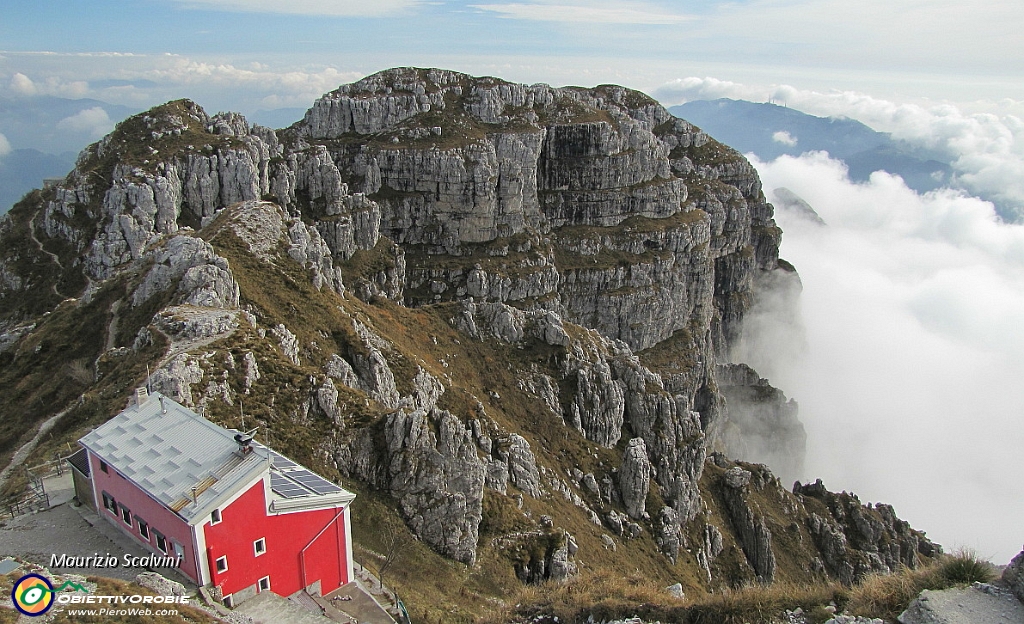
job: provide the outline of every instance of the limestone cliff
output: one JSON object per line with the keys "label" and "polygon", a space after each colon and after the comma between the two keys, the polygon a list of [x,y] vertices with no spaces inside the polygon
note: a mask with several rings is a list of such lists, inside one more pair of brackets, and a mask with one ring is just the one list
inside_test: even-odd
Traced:
{"label": "limestone cliff", "polygon": [[[728,362],[759,284],[777,269],[780,236],[754,170],[742,157],[640,93],[611,85],[587,89],[520,85],[447,71],[403,68],[381,72],[322,96],[293,126],[274,132],[231,113],[212,115],[183,99],[122,122],[112,134],[86,150],[62,185],[26,196],[0,224],[0,404],[25,429],[69,403],[68,435],[103,418],[150,369],[159,389],[231,426],[257,426],[265,440],[329,476],[381,497],[417,539],[450,560],[532,581],[564,577],[592,561],[640,561],[707,588],[821,573],[844,580],[929,555],[930,544],[881,507],[870,509],[811,490],[786,493],[765,468],[708,458],[712,444],[743,454],[746,433],[757,432],[781,456],[798,456],[804,442],[794,406],[747,367]],[[0,452],[11,452],[22,434],[14,426],[0,432]],[[74,381],[56,387],[42,383],[52,370]]]}

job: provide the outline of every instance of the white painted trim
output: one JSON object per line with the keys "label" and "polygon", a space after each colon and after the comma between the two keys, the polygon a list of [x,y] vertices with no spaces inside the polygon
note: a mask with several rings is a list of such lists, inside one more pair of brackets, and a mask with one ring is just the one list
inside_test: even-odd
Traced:
{"label": "white painted trim", "polygon": [[353,547],[352,538],[351,524],[350,505],[347,505],[344,510],[343,520],[345,525],[345,534],[346,546],[345,550],[346,560],[346,565],[349,583],[355,580]]}
{"label": "white painted trim", "polygon": [[208,559],[205,532],[205,527],[201,525],[191,527],[193,538],[193,545],[199,574],[202,586],[211,585],[212,579]]}
{"label": "white painted trim", "polygon": [[94,508],[99,514],[99,510],[103,508],[102,500],[99,496],[95,479],[92,475],[92,464],[91,459],[93,455],[92,451],[86,447],[82,447],[86,449],[87,454],[86,458],[89,466],[90,472],[89,480],[93,495]]}
{"label": "white painted trim", "polygon": [[340,506],[350,504],[355,498],[354,494],[347,491],[335,494],[289,499],[274,497],[270,505],[270,512],[276,515],[298,511],[307,511],[325,509],[335,509]]}

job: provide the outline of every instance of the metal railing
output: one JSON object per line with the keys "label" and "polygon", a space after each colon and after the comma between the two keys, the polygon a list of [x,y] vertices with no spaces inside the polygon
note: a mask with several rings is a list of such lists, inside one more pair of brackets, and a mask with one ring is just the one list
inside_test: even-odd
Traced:
{"label": "metal railing", "polygon": [[44,479],[56,476],[62,476],[70,468],[66,464],[68,459],[73,453],[64,455],[57,453],[53,459],[38,465],[24,468],[27,481],[27,490],[10,496],[0,501],[0,513],[12,518],[24,514],[47,509],[50,505],[49,495],[46,491]]}

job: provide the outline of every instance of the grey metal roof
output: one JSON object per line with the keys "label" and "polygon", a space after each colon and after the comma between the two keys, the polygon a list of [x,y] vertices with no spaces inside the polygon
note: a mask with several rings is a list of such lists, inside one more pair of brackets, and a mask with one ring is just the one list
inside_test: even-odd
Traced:
{"label": "grey metal roof", "polygon": [[[139,405],[134,399],[128,408],[81,439],[80,443],[118,472],[193,525],[204,521],[209,513],[271,470],[270,455],[281,456],[258,444],[252,444],[250,453],[242,454],[234,436],[237,432],[220,427],[159,393],[153,393]],[[345,496],[311,494],[306,507],[350,501],[355,496],[341,489]]]}

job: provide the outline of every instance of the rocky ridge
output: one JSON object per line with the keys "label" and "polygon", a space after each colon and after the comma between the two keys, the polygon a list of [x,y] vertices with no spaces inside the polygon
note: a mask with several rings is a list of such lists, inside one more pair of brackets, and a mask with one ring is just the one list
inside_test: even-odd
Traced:
{"label": "rocky ridge", "polygon": [[[760,279],[777,271],[780,233],[751,164],[642,94],[612,85],[588,89],[519,85],[446,71],[403,68],[382,72],[324,95],[293,127],[277,131],[250,125],[237,113],[210,115],[190,101],[174,101],[128,120],[84,153],[62,185],[26,197],[0,225],[0,344],[7,364],[44,362],[47,340],[75,341],[59,333],[58,319],[92,319],[81,341],[82,382],[68,388],[112,401],[138,380],[144,363],[154,363],[153,386],[216,419],[233,424],[240,403],[273,443],[322,471],[388,494],[412,534],[445,557],[474,566],[482,555],[510,561],[520,579],[532,581],[569,575],[597,549],[632,552],[646,543],[700,587],[819,574],[848,582],[868,572],[915,564],[937,548],[882,506],[868,507],[809,485],[788,493],[764,467],[737,463],[711,451],[743,452],[742,440],[726,434],[767,421],[789,427],[775,442],[792,456],[803,449],[794,407],[750,369],[725,365]],[[751,388],[767,396],[767,408],[744,415],[730,408],[730,388]],[[796,554],[781,555],[780,540]]]}

